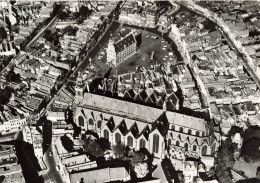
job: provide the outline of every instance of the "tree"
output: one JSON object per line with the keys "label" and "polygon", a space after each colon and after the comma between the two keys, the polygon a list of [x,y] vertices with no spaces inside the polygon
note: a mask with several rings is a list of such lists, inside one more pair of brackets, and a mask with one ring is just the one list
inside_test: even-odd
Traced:
{"label": "tree", "polygon": [[146,177],[146,176],[149,172],[147,163],[137,163],[139,164],[135,165],[134,172],[135,170],[136,175],[138,178],[142,178]]}
{"label": "tree", "polygon": [[21,82],[21,78],[19,73],[16,74],[14,71],[15,70],[10,70],[7,75],[6,78],[8,82],[13,82],[20,83]]}
{"label": "tree", "polygon": [[4,181],[5,177],[6,176],[2,175],[0,177],[0,182],[2,183]]}
{"label": "tree", "polygon": [[77,27],[67,26],[63,29],[63,33],[65,34],[68,33],[68,35],[75,36],[78,30],[78,28]]}
{"label": "tree", "polygon": [[246,129],[244,133],[241,133],[242,136],[244,140],[244,142],[248,140],[249,139],[256,137],[256,138],[260,138],[260,127],[258,126],[251,126],[247,129]]}
{"label": "tree", "polygon": [[185,179],[183,173],[178,173],[178,178],[180,183],[185,183]]}
{"label": "tree", "polygon": [[74,144],[72,140],[66,135],[65,135],[60,138],[61,140],[61,142],[64,148],[69,152],[75,151],[74,150],[73,144],[74,146]]}
{"label": "tree", "polygon": [[81,24],[85,21],[81,18],[78,18],[77,20],[77,24]]}
{"label": "tree", "polygon": [[7,88],[3,89],[0,89],[0,104],[3,105],[7,104],[8,103],[11,96],[11,91]]}
{"label": "tree", "polygon": [[216,169],[216,175],[219,179],[220,183],[229,183],[230,181],[232,182],[230,169],[233,167],[234,163],[234,150],[233,150],[231,138],[230,137],[223,141],[223,142],[221,147],[220,147],[218,155],[216,160],[217,164]]}
{"label": "tree", "polygon": [[50,30],[46,30],[44,36],[43,37],[47,40],[53,43],[54,43],[54,44],[56,47],[59,43],[59,37],[57,31],[53,32]]}
{"label": "tree", "polygon": [[60,11],[57,13],[57,17],[62,20],[64,20],[68,17],[68,13],[65,11]]}
{"label": "tree", "polygon": [[241,150],[241,157],[243,157],[246,162],[251,162],[249,161],[255,162],[260,160],[260,153],[259,149],[260,145],[260,138],[252,138],[248,140],[243,143]]}
{"label": "tree", "polygon": [[100,17],[100,19],[103,23],[105,19],[105,17],[103,15]]}
{"label": "tree", "polygon": [[81,6],[79,10],[79,13],[81,17],[86,18],[89,16],[90,16],[90,15],[92,12],[92,10],[89,10],[88,7],[84,6]]}
{"label": "tree", "polygon": [[228,133],[229,136],[232,136],[236,134],[237,133],[241,133],[243,130],[244,129],[236,126],[232,126]]}
{"label": "tree", "polygon": [[124,144],[120,143],[116,143],[118,144],[112,146],[112,150],[115,156],[115,158],[121,158],[126,155],[127,151],[126,150],[126,146],[125,148]]}
{"label": "tree", "polygon": [[84,150],[91,155],[95,157],[102,156],[104,155],[104,150],[96,140],[87,140],[89,139],[85,140]]}
{"label": "tree", "polygon": [[259,179],[260,179],[260,166],[257,167],[256,177]]}
{"label": "tree", "polygon": [[102,149],[106,150],[110,149],[110,144],[108,140],[104,138],[99,138],[97,141],[98,144],[100,145]]}
{"label": "tree", "polygon": [[145,155],[141,152],[136,152],[131,159],[131,165],[134,166],[139,163],[143,163],[144,159],[145,159]]}
{"label": "tree", "polygon": [[214,177],[215,175],[215,170],[216,172],[215,167],[211,167],[208,172],[208,176],[210,177]]}
{"label": "tree", "polygon": [[7,38],[7,34],[4,28],[2,27],[0,27],[0,40],[6,39]]}

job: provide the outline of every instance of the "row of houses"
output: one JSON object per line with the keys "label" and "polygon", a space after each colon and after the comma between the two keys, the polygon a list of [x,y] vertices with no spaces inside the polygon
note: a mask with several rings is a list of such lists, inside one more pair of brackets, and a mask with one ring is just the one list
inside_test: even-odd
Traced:
{"label": "row of houses", "polygon": [[161,30],[162,29],[168,31],[169,25],[173,22],[174,18],[174,13],[179,9],[179,5],[175,4],[175,7],[170,4],[168,6],[164,6],[158,7],[155,5],[149,3],[141,3],[131,2],[125,4],[119,17],[119,21],[129,24],[137,25],[141,26],[144,25],[150,27],[154,27],[158,24]]}
{"label": "row of houses", "polygon": [[222,7],[222,3],[216,3],[212,2],[210,7],[209,8],[220,16],[221,19],[226,23],[230,30],[233,30],[232,33],[235,38],[244,46],[247,53],[255,60],[254,64],[257,68],[258,67],[259,57],[259,52],[258,50],[259,46],[258,39],[259,35],[257,34],[257,30],[259,26],[259,16],[257,12],[259,8],[259,6],[257,2],[244,3],[238,2],[232,3],[227,3],[223,6]]}
{"label": "row of houses", "polygon": [[259,92],[256,85],[245,71],[241,60],[235,53],[232,48],[224,42],[221,33],[217,30],[206,30],[199,22],[204,25],[205,19],[197,16],[191,18],[191,23],[184,23],[182,27],[173,26],[171,36],[177,35],[177,37],[182,44],[181,50],[187,59],[187,63],[191,65],[191,70],[199,87],[202,94],[202,98],[208,103],[207,107],[209,110],[210,116],[215,119],[215,122],[219,124],[224,134],[227,134],[232,125],[236,125],[244,128],[248,125],[252,125],[259,124],[258,113],[258,106],[259,102],[258,98]]}
{"label": "row of houses", "polygon": [[25,183],[25,180],[23,174],[21,165],[18,163],[18,159],[14,150],[14,146],[12,145],[1,145],[0,158],[0,176],[3,177],[3,183],[13,182],[17,182]]}

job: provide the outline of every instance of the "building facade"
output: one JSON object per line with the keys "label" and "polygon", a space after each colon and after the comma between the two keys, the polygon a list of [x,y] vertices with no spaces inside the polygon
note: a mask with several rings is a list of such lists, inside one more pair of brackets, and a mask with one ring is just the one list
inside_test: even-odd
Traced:
{"label": "building facade", "polygon": [[16,118],[3,122],[2,126],[1,124],[0,127],[0,131],[3,133],[9,133],[17,131],[22,130],[24,124],[25,125],[27,123],[27,119],[25,118],[21,119],[20,117],[16,117]]}
{"label": "building facade", "polygon": [[13,46],[13,43],[12,42],[8,40],[4,40],[0,45],[0,55],[10,56],[11,55],[15,55],[16,51],[15,53],[15,50]]}

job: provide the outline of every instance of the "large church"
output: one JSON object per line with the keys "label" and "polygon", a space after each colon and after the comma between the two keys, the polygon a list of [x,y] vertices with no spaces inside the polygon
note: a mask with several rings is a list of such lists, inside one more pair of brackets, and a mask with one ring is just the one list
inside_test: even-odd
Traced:
{"label": "large church", "polygon": [[138,150],[145,147],[151,154],[154,154],[155,159],[159,160],[163,159],[166,155],[172,159],[181,159],[184,155],[191,157],[212,156],[219,146],[219,134],[211,130],[206,121],[202,119],[160,109],[150,107],[138,104],[116,99],[89,93],[84,93],[82,103],[76,108],[75,119],[76,124],[85,130],[90,130],[96,132],[100,137],[105,138],[113,145],[121,142],[132,149]]}

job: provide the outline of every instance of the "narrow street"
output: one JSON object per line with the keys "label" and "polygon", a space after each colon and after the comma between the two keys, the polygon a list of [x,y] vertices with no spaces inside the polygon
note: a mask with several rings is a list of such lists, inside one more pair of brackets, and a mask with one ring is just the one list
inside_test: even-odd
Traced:
{"label": "narrow street", "polygon": [[52,137],[53,132],[52,131],[52,122],[48,120],[45,120],[43,126],[43,161],[45,165],[48,168],[42,174],[42,176],[44,180],[44,182],[53,181],[57,183],[66,183],[66,177],[62,175],[64,174],[63,171],[59,165],[58,155],[55,149],[54,150],[53,141],[54,140]]}
{"label": "narrow street", "polygon": [[[46,27],[43,28],[32,40],[28,43],[26,47],[28,47],[34,44],[39,38],[39,37],[43,35],[44,31],[53,26],[56,22],[58,18],[57,19],[57,15],[53,17],[53,18]],[[12,69],[15,65],[14,61],[15,59],[20,57],[21,55],[21,53],[18,53],[8,64],[0,73],[0,76],[4,75],[6,73],[7,69]],[[61,8],[63,8],[62,6]]]}
{"label": "narrow street", "polygon": [[53,147],[52,143],[51,143],[46,151],[43,156],[43,160],[47,168],[46,172],[43,173],[42,176],[44,180],[44,182],[51,181],[53,181],[57,183],[66,183],[63,180],[63,178],[58,168],[56,167],[59,167],[57,161],[56,161],[54,156],[55,156],[53,152]]}
{"label": "narrow street", "polygon": [[44,32],[45,31],[53,26],[56,22],[58,20],[57,15],[53,17],[53,18],[46,27],[45,27],[31,40],[26,47],[29,47],[35,43],[38,39],[38,38],[42,36]]}
{"label": "narrow street", "polygon": [[101,47],[108,43],[110,36],[111,33],[113,33],[119,28],[120,24],[119,22],[113,21],[106,31],[95,45],[91,50],[87,56],[83,59],[79,65],[74,71],[72,75],[68,80],[68,85],[70,85],[76,81],[78,72],[80,70],[84,71],[85,70],[86,70],[89,64],[89,60],[91,57],[92,61],[94,57],[95,58],[97,54],[101,51]]}

